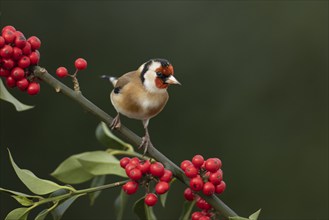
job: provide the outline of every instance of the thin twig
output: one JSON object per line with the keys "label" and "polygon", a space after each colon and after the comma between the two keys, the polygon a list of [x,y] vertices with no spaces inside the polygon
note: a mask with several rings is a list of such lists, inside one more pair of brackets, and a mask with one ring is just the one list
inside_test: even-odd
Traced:
{"label": "thin twig", "polygon": [[[112,123],[113,118],[101,109],[84,97],[81,92],[76,92],[65,85],[56,79],[48,73],[46,69],[36,66],[34,69],[34,75],[38,77],[51,86],[57,91],[55,92],[60,92],[69,97],[80,104],[86,111],[92,114],[102,121],[109,125]],[[189,180],[178,166],[170,160],[153,146],[148,146],[148,154],[152,157],[158,161],[164,164],[166,168],[170,169],[175,177],[182,182],[188,186],[189,184]],[[215,195],[209,196],[205,196],[200,194],[207,202],[211,204],[213,208],[223,214],[223,216],[228,217],[236,216],[238,215]],[[137,135],[129,129],[123,125],[117,131],[130,142],[136,146],[139,146],[142,140],[142,138]]]}
{"label": "thin twig", "polygon": [[128,180],[124,180],[126,181],[117,182],[103,185],[91,188],[84,189],[72,191],[67,191],[67,193],[53,197],[43,198],[41,199],[33,205],[35,207],[46,203],[63,200],[74,196],[77,195],[82,195],[99,191],[116,187],[121,186],[128,182]]}

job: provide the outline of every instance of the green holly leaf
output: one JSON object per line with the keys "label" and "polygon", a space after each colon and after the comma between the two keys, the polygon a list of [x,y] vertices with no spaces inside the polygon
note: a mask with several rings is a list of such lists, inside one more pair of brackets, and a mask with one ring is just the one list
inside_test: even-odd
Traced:
{"label": "green holly leaf", "polygon": [[8,214],[5,219],[6,220],[27,220],[28,215],[30,210],[29,209],[29,208],[24,207],[22,208],[18,208],[13,210],[9,213]]}
{"label": "green holly leaf", "polygon": [[253,214],[249,216],[249,218],[240,217],[240,216],[229,217],[230,220],[257,220],[259,216],[261,209],[260,209],[254,213]]}
{"label": "green holly leaf", "polygon": [[47,216],[53,209],[57,207],[58,203],[57,201],[53,206],[48,209],[45,209],[40,212],[36,217],[35,220],[44,220]]}
{"label": "green holly leaf", "polygon": [[51,174],[54,177],[62,182],[70,184],[76,184],[80,183],[85,182],[93,178],[94,176],[85,170],[79,161],[79,158],[89,154],[89,152],[85,152],[85,153],[76,154],[71,156],[62,162]]}
{"label": "green holly leaf", "polygon": [[113,134],[106,124],[103,122],[102,122],[97,126],[96,131],[96,137],[100,143],[109,148],[114,149],[123,150],[134,151],[132,146],[129,144],[123,141]]}
{"label": "green holly leaf", "polygon": [[[159,198],[160,196],[160,201],[163,207],[165,207],[165,205],[169,191],[165,193],[160,195]],[[177,179],[175,178],[174,178],[170,181],[169,185],[171,188],[172,183]]]}
{"label": "green holly leaf", "polygon": [[42,197],[40,196],[35,195],[31,195],[15,191],[6,189],[0,187],[0,192],[4,192],[9,194],[11,195],[15,195],[24,197],[29,198],[33,198],[42,199]]}
{"label": "green holly leaf", "polygon": [[260,209],[251,215],[249,217],[250,220],[257,220],[261,211],[261,209]]}
{"label": "green holly leaf", "polygon": [[250,219],[238,216],[233,216],[235,217],[229,217],[229,220],[248,220]]}
{"label": "green holly leaf", "polygon": [[110,174],[117,175],[123,177],[127,177],[125,170],[121,168],[120,163],[120,162],[117,158],[110,154],[104,151],[95,151],[93,152],[89,152],[78,158],[78,160],[82,166],[84,170],[93,175],[105,175]]}
{"label": "green holly leaf", "polygon": [[38,214],[35,219],[36,220],[44,220],[47,216],[49,213],[48,209],[45,209],[43,210],[39,213]]}
{"label": "green holly leaf", "polygon": [[34,175],[31,171],[24,169],[19,168],[14,161],[9,150],[10,149],[8,149],[10,160],[13,167],[16,173],[19,178],[26,186],[30,191],[38,195],[42,195],[50,193],[60,189],[65,188],[65,187],[59,185],[51,181],[43,179],[41,179]]}
{"label": "green holly leaf", "polygon": [[79,194],[74,196],[73,196],[69,198],[60,204],[54,209],[51,212],[52,215],[54,220],[60,220],[65,212],[72,204],[75,200],[81,196],[86,195],[84,194]]}
{"label": "green holly leaf", "polygon": [[[90,186],[90,188],[91,188],[103,185],[105,182],[106,176],[104,175],[100,176],[98,176],[94,177]],[[95,201],[98,197],[102,191],[100,190],[101,191],[92,192],[94,193],[89,193],[90,203],[90,205],[92,205],[96,202]]]}
{"label": "green holly leaf", "polygon": [[12,195],[12,197],[22,205],[25,206],[29,206],[33,205],[34,202],[26,197],[17,195]]}
{"label": "green holly leaf", "polygon": [[112,155],[104,151],[93,151],[91,152],[86,152],[74,155],[71,156],[62,162],[51,175],[57,179],[63,182],[71,184],[75,184],[84,182],[89,180],[99,175],[104,175],[111,174],[126,177],[125,170],[121,168],[119,160]]}
{"label": "green holly leaf", "polygon": [[128,200],[128,196],[122,189],[119,195],[116,199],[114,203],[116,215],[116,220],[122,220],[123,218],[124,210],[127,204]]}
{"label": "green holly leaf", "polygon": [[160,200],[162,206],[165,207],[166,200],[168,195],[168,192],[167,192],[163,194],[162,194],[159,196]]}
{"label": "green holly leaf", "polygon": [[183,205],[183,209],[180,217],[179,220],[189,220],[190,218],[191,213],[194,206],[196,202],[196,200],[192,201],[185,201]]}
{"label": "green holly leaf", "polygon": [[0,79],[0,99],[1,99],[10,103],[14,105],[17,111],[23,111],[28,110],[32,108],[34,108],[34,106],[32,106],[26,105],[17,100],[15,97],[10,94],[4,85],[2,81],[2,79]]}
{"label": "green holly leaf", "polygon": [[133,205],[133,210],[135,214],[140,218],[138,219],[145,220],[156,220],[156,217],[154,213],[153,208],[146,205],[144,201],[144,198],[146,197],[143,197],[141,198],[135,202],[134,207]]}

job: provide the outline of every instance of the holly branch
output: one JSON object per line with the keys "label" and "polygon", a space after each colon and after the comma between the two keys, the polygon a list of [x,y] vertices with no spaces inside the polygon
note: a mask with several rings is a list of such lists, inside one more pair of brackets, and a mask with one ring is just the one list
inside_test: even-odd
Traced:
{"label": "holly branch", "polygon": [[[39,66],[35,66],[33,70],[34,75],[41,79],[44,82],[48,84],[55,89],[56,92],[61,93],[67,96],[78,103],[88,112],[92,114],[105,123],[109,126],[114,118],[111,116],[91,102],[91,101],[84,97],[81,92],[75,91],[65,85],[49,74],[47,70]],[[183,171],[174,163],[154,147],[149,145],[147,154],[156,160],[164,164],[166,168],[171,170],[174,176],[180,181],[189,187],[189,179],[185,175]],[[200,193],[199,195],[205,199],[216,210],[220,212],[223,216],[227,217],[231,217],[238,216],[235,212],[216,196],[215,195],[209,196],[205,196]],[[143,139],[122,124],[121,128],[115,131],[125,138],[131,143],[136,146],[139,146],[142,140]]]}
{"label": "holly branch", "polygon": [[[134,151],[133,146],[140,146],[143,139],[123,125],[113,132],[129,142],[128,144],[114,135],[109,128],[114,119],[104,111],[83,96],[77,77],[79,71],[87,68],[87,61],[82,58],[77,59],[74,64],[77,70],[71,75],[65,67],[59,67],[56,71],[57,78],[72,77],[73,90],[55,78],[44,68],[38,65],[40,54],[38,50],[41,45],[40,39],[35,36],[26,39],[23,33],[9,25],[2,29],[0,39],[0,76],[5,78],[5,84],[10,88],[16,87],[20,90],[34,96],[40,92],[39,80],[49,85],[58,93],[64,94],[79,104],[86,111],[92,114],[101,122],[96,131],[96,136],[99,141],[109,148],[104,151],[93,151],[72,155],[62,162],[51,175],[62,182],[68,184],[78,184],[92,179],[90,188],[82,189],[76,189],[70,185],[60,185],[52,181],[39,178],[32,172],[17,166],[8,148],[11,163],[18,177],[34,195],[30,195],[0,187],[0,192],[9,194],[23,206],[13,210],[6,216],[6,220],[26,220],[31,210],[45,204],[51,205],[36,216],[35,220],[44,220],[50,212],[54,219],[60,219],[71,204],[80,196],[89,195],[92,205],[102,190],[122,186],[121,192],[115,201],[115,205],[118,220],[123,218],[123,210],[127,201],[127,196],[135,193],[139,186],[143,187],[146,193],[144,197],[135,202],[133,210],[140,219],[156,219],[152,207],[157,203],[159,195],[162,206],[165,206],[166,196],[171,184],[177,179],[184,184],[188,186],[184,192],[185,201],[180,219],[185,220],[192,218],[192,220],[203,219],[216,219],[222,216],[231,220],[246,220],[247,218],[240,217],[229,207],[214,194],[221,194],[227,186],[223,180],[222,163],[219,158],[210,158],[206,160],[200,155],[195,155],[191,161],[185,160],[178,166],[151,145],[147,148],[146,156]],[[9,93],[0,79],[0,99],[11,102],[19,112],[33,107],[22,104]],[[105,177],[110,174],[129,179],[119,182],[105,184]],[[257,220],[260,210],[250,216],[248,220]],[[194,204],[203,211],[191,214]],[[119,162],[117,156],[122,157]]]}

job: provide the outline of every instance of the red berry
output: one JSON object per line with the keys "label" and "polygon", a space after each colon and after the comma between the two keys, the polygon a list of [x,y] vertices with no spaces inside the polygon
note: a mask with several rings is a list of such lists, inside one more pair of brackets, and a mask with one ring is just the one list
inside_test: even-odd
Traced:
{"label": "red berry", "polygon": [[136,181],[142,178],[142,173],[140,169],[135,168],[131,170],[128,172],[128,177],[131,179]]}
{"label": "red berry", "polygon": [[138,166],[134,164],[132,164],[129,162],[125,167],[125,171],[127,175],[128,176],[129,176],[130,170],[134,169]]}
{"label": "red berry", "polygon": [[26,40],[25,36],[20,32],[15,32],[15,36],[16,36],[14,43],[16,47],[23,48],[25,47],[27,41]]}
{"label": "red berry", "polygon": [[146,195],[144,200],[145,204],[149,206],[153,206],[157,203],[158,199],[156,195],[154,193],[150,193]]}
{"label": "red berry", "polygon": [[38,94],[40,90],[40,86],[39,83],[35,82],[31,82],[33,83],[30,83],[27,89],[27,93],[30,95],[34,95]]}
{"label": "red berry", "polygon": [[172,178],[172,172],[169,170],[165,169],[164,172],[163,176],[160,178],[160,181],[170,182]]}
{"label": "red berry", "polygon": [[3,46],[0,50],[0,56],[3,58],[9,58],[11,57],[13,52],[13,48],[9,45],[7,45]]}
{"label": "red berry", "polygon": [[14,63],[13,59],[3,59],[2,61],[2,65],[5,69],[10,70],[15,66],[15,61]]}
{"label": "red berry", "polygon": [[133,194],[137,191],[138,187],[138,183],[134,181],[130,181],[126,183],[125,183],[122,188],[124,192],[128,194],[129,195]]}
{"label": "red berry", "polygon": [[16,86],[22,91],[26,90],[27,86],[28,88],[29,83],[27,79],[25,78],[21,79],[21,80],[16,82]]}
{"label": "red berry", "polygon": [[191,189],[192,188],[186,188],[184,192],[184,196],[186,200],[191,201],[193,201],[195,199],[195,195]]}
{"label": "red berry", "polygon": [[221,184],[219,183],[222,181],[223,177],[223,173],[221,169],[220,169],[214,173],[211,173],[209,176],[208,180],[214,184],[215,185]]}
{"label": "red berry", "polygon": [[202,214],[204,213],[198,212],[194,212],[193,214],[192,212],[191,219],[192,220],[198,220],[205,215]]}
{"label": "red berry", "polygon": [[5,41],[3,37],[1,35],[0,38],[0,48],[1,48],[5,45]]}
{"label": "red berry", "polygon": [[29,57],[25,56],[22,56],[18,61],[18,66],[24,69],[25,68],[26,68],[30,66],[30,61]]}
{"label": "red berry", "polygon": [[218,158],[211,158],[218,162],[219,166],[219,170],[222,166],[222,161]]}
{"label": "red berry", "polygon": [[8,25],[4,27],[3,26],[2,32],[0,33],[2,33],[7,30],[10,30],[14,32],[17,30],[13,27],[14,26]]}
{"label": "red berry", "polygon": [[199,220],[210,220],[211,218],[207,216],[204,216],[204,215],[200,217]]}
{"label": "red berry", "polygon": [[10,71],[6,69],[5,69],[2,67],[0,67],[0,76],[6,77],[10,75]]}
{"label": "red berry", "polygon": [[200,197],[197,197],[196,206],[201,209],[205,208],[204,207],[204,205],[206,201]]}
{"label": "red berry", "polygon": [[140,164],[140,160],[136,157],[132,158],[131,157],[130,164],[136,165],[136,166]]}
{"label": "red berry", "polygon": [[[125,168],[128,163],[130,162],[130,158],[126,157],[122,157],[124,158],[120,159],[120,166],[123,168]],[[57,72],[59,68],[56,70],[56,74],[60,77],[58,73]],[[62,68],[63,68],[67,71],[64,67],[59,67]]]}
{"label": "red berry", "polygon": [[26,42],[26,44],[24,48],[22,48],[22,51],[24,55],[30,55],[32,51],[31,46],[32,45],[28,42]]}
{"label": "red berry", "polygon": [[189,167],[187,166],[193,165],[191,161],[187,160],[185,160],[181,162],[180,166],[183,171],[185,171],[186,167]]}
{"label": "red berry", "polygon": [[32,50],[38,50],[40,48],[41,44],[41,42],[39,38],[35,36],[30,36],[32,37],[28,38],[27,42],[28,41],[31,45]]}
{"label": "red berry", "polygon": [[22,49],[21,49],[17,47],[13,47],[12,59],[13,58],[15,60],[19,60],[23,55]]}
{"label": "red berry", "polygon": [[12,76],[8,76],[6,79],[6,82],[7,86],[12,88],[16,86],[16,81]]}
{"label": "red berry", "polygon": [[23,36],[25,38],[24,34],[20,31],[14,31],[14,33],[16,37],[19,36]]}
{"label": "red berry", "polygon": [[149,162],[151,161],[147,160],[143,162],[138,164],[137,166],[138,170],[139,168],[143,174],[148,173],[150,168],[151,163]]}
{"label": "red berry", "polygon": [[29,56],[30,61],[30,65],[37,65],[40,59],[40,55],[38,51],[37,50],[32,52],[31,53]]}
{"label": "red berry", "polygon": [[210,158],[206,160],[205,165],[206,170],[207,170],[211,172],[215,172],[219,169],[221,164],[220,164],[218,160],[215,160],[214,158]]}
{"label": "red berry", "polygon": [[11,72],[11,76],[17,81],[18,81],[24,78],[25,74],[23,69],[19,67],[16,67],[12,69]]}
{"label": "red berry", "polygon": [[198,197],[196,204],[197,207],[203,210],[208,210],[212,208],[210,204],[200,197]]}
{"label": "red berry", "polygon": [[216,185],[215,189],[215,193],[220,194],[225,191],[226,187],[226,183],[223,181],[221,181],[221,183],[217,185]]}
{"label": "red berry", "polygon": [[86,60],[82,58],[78,58],[75,62],[74,64],[75,64],[76,69],[81,70],[88,68],[87,67],[87,62]]}
{"label": "red berry", "polygon": [[203,181],[201,177],[199,176],[195,177],[190,180],[190,188],[195,191],[199,191],[203,189],[204,182]]}
{"label": "red berry", "polygon": [[[67,76],[68,76],[68,70],[64,67],[59,67],[58,69],[57,67],[56,74],[59,78],[63,78]],[[129,157],[128,159],[130,160]]]}
{"label": "red berry", "polygon": [[215,188],[214,184],[210,182],[206,182],[203,187],[203,193],[208,196],[209,196],[213,194],[214,194],[215,190]]}
{"label": "red berry", "polygon": [[164,165],[163,167],[162,163],[158,162],[156,162],[150,165],[150,173],[154,176],[158,177],[162,177],[164,173]]}
{"label": "red berry", "polygon": [[169,184],[166,182],[161,181],[157,183],[155,187],[155,190],[157,194],[162,194],[166,193],[169,189]]}
{"label": "red berry", "polygon": [[203,165],[204,161],[204,160],[203,156],[199,155],[195,155],[192,159],[192,161],[193,165],[197,168],[199,168]]}
{"label": "red berry", "polygon": [[13,31],[9,30],[5,30],[2,34],[2,36],[7,44],[12,43],[13,43],[16,37]]}
{"label": "red berry", "polygon": [[193,166],[195,165],[191,165],[185,168],[185,175],[190,178],[196,177],[198,174],[198,169]]}

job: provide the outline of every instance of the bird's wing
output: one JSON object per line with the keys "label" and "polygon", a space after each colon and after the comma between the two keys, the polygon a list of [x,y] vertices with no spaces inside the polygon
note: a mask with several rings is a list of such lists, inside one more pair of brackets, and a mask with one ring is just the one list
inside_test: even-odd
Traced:
{"label": "bird's wing", "polygon": [[135,80],[133,79],[136,78],[135,73],[136,75],[136,71],[133,71],[129,72],[123,75],[119,78],[118,77],[117,81],[115,85],[115,88],[119,88],[121,89],[126,85],[131,82]]}

